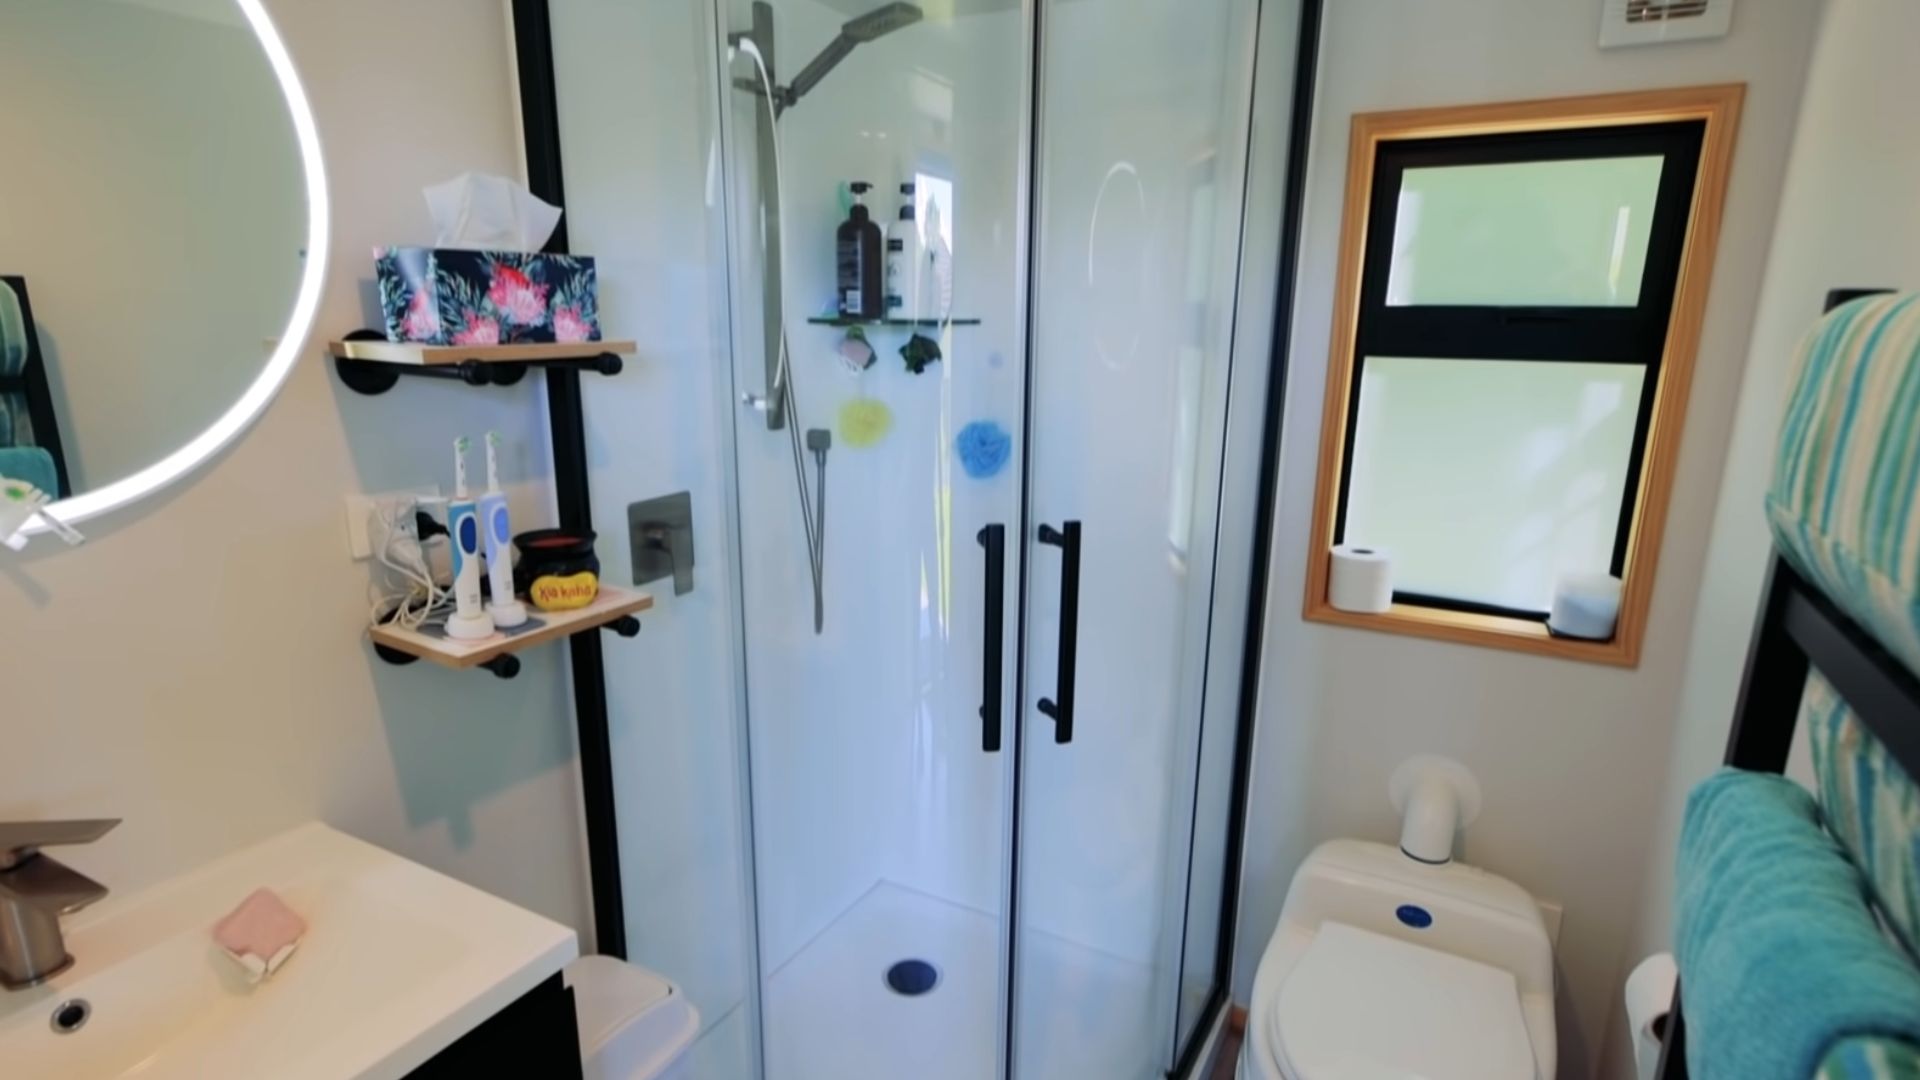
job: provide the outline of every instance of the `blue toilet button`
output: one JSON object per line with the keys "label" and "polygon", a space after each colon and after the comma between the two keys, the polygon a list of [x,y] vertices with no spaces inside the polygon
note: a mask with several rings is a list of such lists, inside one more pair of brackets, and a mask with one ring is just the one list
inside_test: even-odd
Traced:
{"label": "blue toilet button", "polygon": [[1395,914],[1399,921],[1408,926],[1417,929],[1425,929],[1433,923],[1433,917],[1429,911],[1416,905],[1400,905],[1396,910]]}

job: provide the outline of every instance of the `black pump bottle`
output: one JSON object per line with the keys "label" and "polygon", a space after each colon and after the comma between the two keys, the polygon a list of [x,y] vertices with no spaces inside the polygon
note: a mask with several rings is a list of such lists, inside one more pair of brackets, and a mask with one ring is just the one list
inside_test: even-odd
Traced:
{"label": "black pump bottle", "polygon": [[882,234],[879,226],[871,220],[869,212],[862,200],[871,185],[860,180],[850,185],[854,200],[849,219],[837,228],[837,273],[839,314],[844,318],[879,319],[884,313],[884,271]]}

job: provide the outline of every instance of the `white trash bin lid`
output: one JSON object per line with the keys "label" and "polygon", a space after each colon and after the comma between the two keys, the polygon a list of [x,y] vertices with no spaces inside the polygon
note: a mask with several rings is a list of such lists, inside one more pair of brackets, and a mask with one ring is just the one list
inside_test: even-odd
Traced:
{"label": "white trash bin lid", "polygon": [[649,970],[606,956],[583,956],[567,966],[565,979],[574,992],[584,1073],[587,1080],[656,1080],[690,1047],[699,1031],[699,1014],[676,985]]}

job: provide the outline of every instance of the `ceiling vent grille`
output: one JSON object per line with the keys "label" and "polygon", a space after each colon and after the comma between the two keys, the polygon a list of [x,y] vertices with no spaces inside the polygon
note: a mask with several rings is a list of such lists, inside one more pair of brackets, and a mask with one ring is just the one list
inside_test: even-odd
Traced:
{"label": "ceiling vent grille", "polygon": [[1734,0],[1602,0],[1602,20],[1599,43],[1603,48],[1652,44],[1723,37],[1729,32]]}

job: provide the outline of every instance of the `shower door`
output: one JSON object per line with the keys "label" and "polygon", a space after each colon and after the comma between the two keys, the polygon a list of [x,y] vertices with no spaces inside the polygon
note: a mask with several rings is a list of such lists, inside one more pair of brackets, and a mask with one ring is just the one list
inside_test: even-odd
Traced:
{"label": "shower door", "polygon": [[[723,149],[715,176],[728,202],[735,468],[763,1069],[766,1080],[1140,1080],[1165,1075],[1225,972],[1213,970],[1225,845],[1194,842],[1203,744],[1232,746],[1233,716],[1205,716],[1204,705],[1256,0],[961,0],[919,7],[862,0],[719,0]],[[836,238],[858,180],[874,221],[894,226],[905,203],[933,255],[890,319],[839,319]]]}
{"label": "shower door", "polygon": [[[733,35],[725,142],[732,217],[733,376],[742,397],[734,420],[764,1070],[766,1080],[983,1080],[1000,1074],[1006,1008],[1015,664],[1026,382],[1024,25],[1017,9],[945,18],[866,0],[724,2],[721,28]],[[871,183],[866,202],[876,223],[897,223],[904,184],[913,184],[914,218],[950,257],[918,303],[929,318],[836,325],[836,229],[849,218],[848,184]],[[911,370],[900,350],[911,343],[940,353]]]}
{"label": "shower door", "polygon": [[[1041,8],[1031,363],[1027,631],[1019,814],[1012,1041],[1014,1076],[1060,1080],[1161,1077],[1192,1030],[1216,977],[1225,820],[1196,824],[1197,785],[1230,786],[1224,772],[1199,768],[1202,737],[1232,746],[1236,717],[1205,711],[1219,497],[1228,396],[1257,4],[1254,0],[1051,2]],[[1214,858],[1192,856],[1200,827],[1216,830]],[[1237,670],[1238,651],[1219,662]]]}

